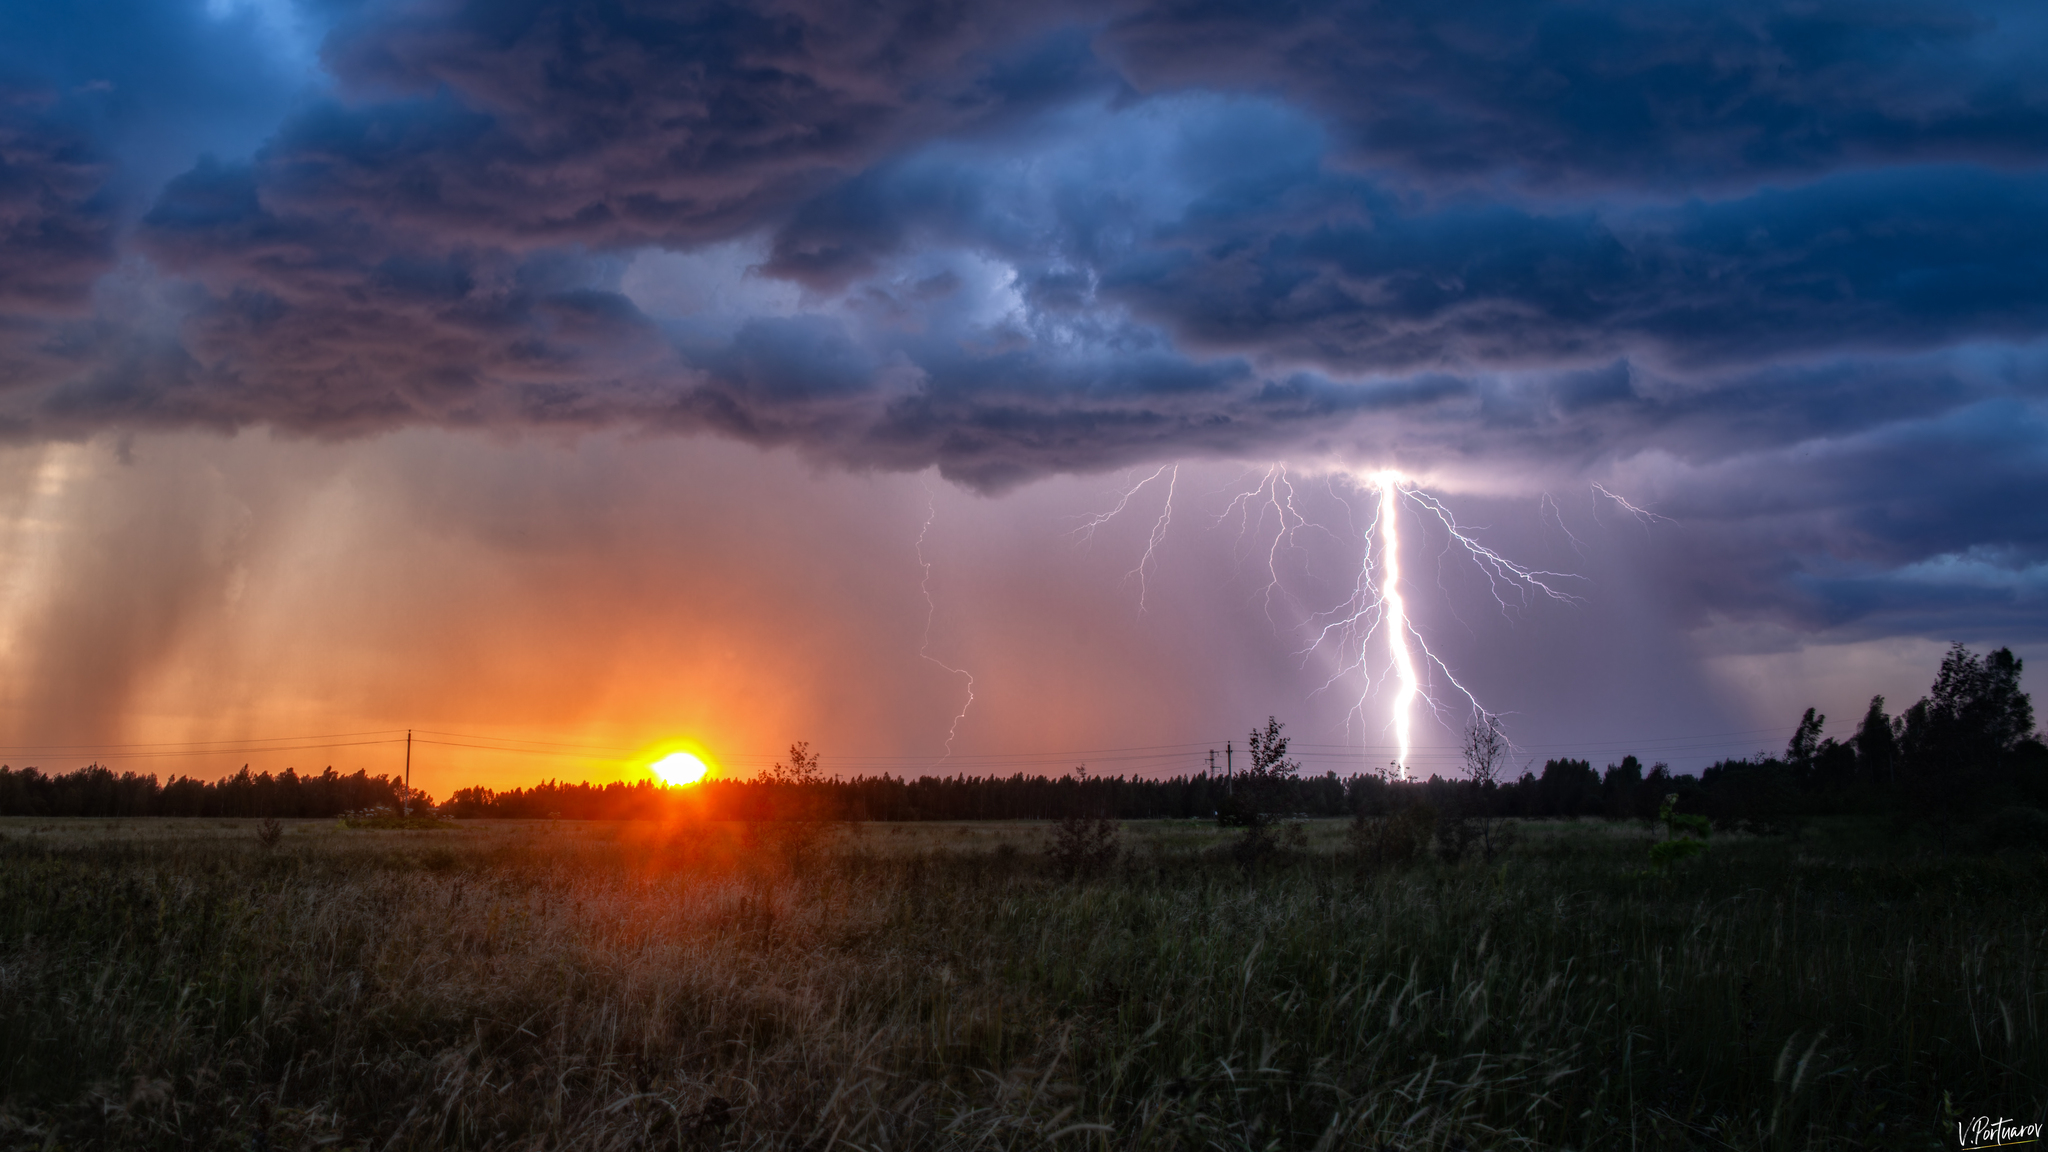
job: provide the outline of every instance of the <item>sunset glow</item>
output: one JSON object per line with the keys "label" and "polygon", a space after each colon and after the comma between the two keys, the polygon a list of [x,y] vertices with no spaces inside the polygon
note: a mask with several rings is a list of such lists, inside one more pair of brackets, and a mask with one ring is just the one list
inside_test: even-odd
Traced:
{"label": "sunset glow", "polygon": [[649,768],[669,786],[679,787],[697,784],[707,775],[708,768],[704,761],[692,753],[679,751],[667,755],[651,764]]}
{"label": "sunset glow", "polygon": [[649,780],[679,740],[720,779],[748,779],[803,741],[845,775],[1057,770],[1130,748],[1121,772],[1188,773],[1268,716],[1339,768],[1455,772],[1466,718],[1498,714],[1530,756],[1607,762],[1616,746],[1693,771],[1780,741],[1790,699],[1844,723],[1874,695],[1913,700],[1958,640],[2048,660],[2048,462],[2047,91],[2030,78],[2048,33],[2029,5],[1914,1],[1816,18],[1781,0],[1729,19],[1717,5],[1298,6],[965,6],[927,35],[924,10],[823,5],[319,4],[272,0],[107,0],[108,6],[10,4],[0,24],[0,765],[215,779],[238,772],[402,774],[423,792]]}
{"label": "sunset glow", "polygon": [[1008,1145],[1547,1148],[1919,1145],[1956,1122],[1958,1152],[2025,1143],[2048,1118],[2048,958],[2033,884],[2048,876],[2048,3],[2007,0],[978,4],[804,0],[15,0],[0,7],[0,974],[0,1126],[44,1147],[899,1147],[977,1152]]}

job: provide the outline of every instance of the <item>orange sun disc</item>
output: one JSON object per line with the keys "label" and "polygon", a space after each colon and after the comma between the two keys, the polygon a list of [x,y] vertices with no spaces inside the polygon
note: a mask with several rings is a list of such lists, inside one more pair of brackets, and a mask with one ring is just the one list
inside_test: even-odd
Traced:
{"label": "orange sun disc", "polygon": [[683,786],[695,784],[704,778],[708,770],[706,764],[693,753],[679,751],[670,754],[651,764],[650,769],[670,786]]}

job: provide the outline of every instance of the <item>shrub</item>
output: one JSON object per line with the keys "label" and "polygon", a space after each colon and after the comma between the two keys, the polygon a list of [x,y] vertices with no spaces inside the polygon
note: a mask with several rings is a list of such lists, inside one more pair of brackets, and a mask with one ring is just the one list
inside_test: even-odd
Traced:
{"label": "shrub", "polygon": [[1355,816],[1347,835],[1350,847],[1360,866],[1373,871],[1406,866],[1420,860],[1436,834],[1438,815],[1434,807],[1425,803],[1412,805],[1390,816],[1379,817],[1369,816],[1362,810]]}
{"label": "shrub", "polygon": [[2020,806],[2011,806],[2000,809],[1981,824],[1984,847],[1995,849],[2048,849],[2048,813],[2039,809]]}
{"label": "shrub", "polygon": [[1070,878],[1099,873],[1114,863],[1121,851],[1121,827],[1118,821],[1105,817],[1089,817],[1071,815],[1058,822],[1048,854],[1062,874]]}
{"label": "shrub", "polygon": [[1650,856],[1653,867],[1660,871],[1679,861],[1704,852],[1706,847],[1705,839],[1710,833],[1710,822],[1706,816],[1676,812],[1679,794],[1669,793],[1663,800],[1658,815],[1666,830],[1666,839],[1651,845]]}

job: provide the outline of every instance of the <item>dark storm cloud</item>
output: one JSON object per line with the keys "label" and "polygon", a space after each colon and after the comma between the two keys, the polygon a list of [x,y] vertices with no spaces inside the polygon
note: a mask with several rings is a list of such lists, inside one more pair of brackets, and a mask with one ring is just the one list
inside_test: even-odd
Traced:
{"label": "dark storm cloud", "polygon": [[349,212],[374,204],[379,217],[408,226],[428,225],[480,243],[687,244],[748,228],[896,150],[937,134],[996,131],[1020,112],[1111,83],[1082,39],[1060,27],[1061,5],[1036,5],[1030,12],[913,0],[882,4],[785,3],[670,6],[618,3],[372,4],[357,12],[330,35],[322,55],[350,101],[321,107],[286,125],[264,155],[266,193],[300,212]]}
{"label": "dark storm cloud", "polygon": [[93,281],[112,264],[115,252],[110,205],[102,193],[107,165],[82,131],[44,114],[48,100],[37,93],[10,91],[0,86],[0,316],[31,317],[73,316],[83,313]]}
{"label": "dark storm cloud", "polygon": [[[66,347],[67,330],[73,330],[89,316],[91,287],[116,259],[112,207],[102,190],[107,167],[83,133],[50,117],[47,97],[0,88],[0,395],[75,369],[83,350]],[[19,417],[0,416],[0,429],[18,434],[26,428]]]}
{"label": "dark storm cloud", "polygon": [[[1651,207],[1596,205],[1565,210],[1496,201],[1436,203],[1403,196],[1379,183],[1322,169],[1312,128],[1273,108],[1221,107],[1160,128],[1182,138],[1152,176],[1186,191],[1167,213],[1089,193],[1099,174],[1086,164],[1038,175],[1037,226],[1020,228],[1010,173],[986,150],[919,159],[869,174],[807,204],[779,234],[768,270],[829,289],[869,273],[890,254],[939,241],[1000,253],[1017,264],[1031,299],[1049,309],[1100,301],[1123,304],[1171,329],[1184,349],[1255,353],[1351,375],[1448,368],[1544,366],[1638,352],[1697,368],[1818,352],[1916,349],[1976,338],[2031,339],[2048,319],[2048,174],[1950,166],[1844,173],[1790,189]],[[1051,251],[1066,257],[1066,267],[1034,270]]]}
{"label": "dark storm cloud", "polygon": [[1103,38],[1104,50],[1139,87],[1276,91],[1315,107],[1339,126],[1345,150],[1363,163],[1396,167],[1428,181],[1521,183],[1563,196],[1599,188],[1717,189],[1865,164],[1968,160],[2033,167],[2048,136],[2048,93],[2037,64],[2044,23],[2038,6],[2024,3],[1767,4],[1739,2],[1444,5],[1412,0],[1373,4],[1204,2],[1151,4],[1116,21]]}
{"label": "dark storm cloud", "polygon": [[1650,571],[1682,620],[1700,627],[1714,619],[1771,620],[1806,633],[1825,629],[1849,637],[1909,633],[2032,641],[2048,636],[2048,620],[2040,611],[2048,585],[2048,421],[2037,407],[2006,399],[1977,403],[1934,420],[1898,422],[1824,442],[1765,448],[1703,464],[1658,494],[1658,507],[1687,527],[1657,549]]}
{"label": "dark storm cloud", "polygon": [[1067,5],[462,3],[421,1],[299,8],[290,26],[320,34],[290,52],[257,7],[145,4],[99,34],[62,12],[1,17],[0,196],[0,417],[13,437],[130,427],[267,425],[329,437],[407,426],[702,429],[852,467],[927,468],[990,491],[1042,476],[1186,456],[1369,458],[1596,474],[1655,453],[1694,479],[1672,506],[1732,534],[1675,577],[1697,606],[1770,601],[1812,627],[1884,612],[1870,582],[1937,556],[1970,553],[1983,604],[2011,591],[1982,572],[2026,563],[2045,526],[1974,511],[2042,493],[2048,465],[1999,436],[2039,422],[2048,313],[2048,18],[2029,5],[1513,4]]}
{"label": "dark storm cloud", "polygon": [[[1570,370],[1622,358],[1700,373],[1782,357],[1869,354],[2039,333],[2044,289],[2036,86],[2015,43],[2035,31],[2026,10],[1894,8],[1882,15],[1675,5],[1475,10],[1450,18],[1403,5],[1128,10],[1096,28],[1054,5],[1013,17],[934,4],[715,6],[368,4],[339,14],[320,52],[337,94],[303,101],[248,162],[205,160],[160,191],[130,244],[186,286],[179,339],[111,339],[109,360],[59,382],[50,407],[68,418],[260,423],[343,433],[413,421],[702,419],[734,434],[793,438],[855,463],[921,464],[905,445],[987,444],[1012,427],[1019,474],[1125,460],[1130,452],[1272,443],[1356,408],[1342,398],[1433,373]],[[759,317],[712,350],[678,351],[617,287],[617,260],[646,244],[685,249],[766,228],[775,238],[759,271],[873,306],[861,316]],[[903,338],[889,329],[953,289],[898,290],[889,265],[935,246],[986,253],[1008,263],[1025,317]],[[1547,193],[1420,194],[1414,180],[1483,169]],[[1156,106],[1101,104],[1122,85],[1111,64],[1144,88],[1194,91]],[[1301,378],[1330,400],[1258,421]],[[1237,88],[1292,93],[1299,105],[1198,95]],[[905,433],[941,412],[960,421],[962,437]],[[1873,169],[1869,162],[1933,158],[1992,164]],[[1560,202],[1559,182],[1600,185],[1604,199]],[[1728,190],[1754,178],[1803,174],[1794,187]]]}
{"label": "dark storm cloud", "polygon": [[310,83],[302,50],[290,42],[290,32],[265,22],[260,3],[232,0],[210,3],[164,3],[159,0],[98,0],[72,4],[13,4],[0,6],[0,88],[31,91],[65,129],[86,137],[102,159],[119,158],[106,168],[107,196],[130,213],[148,202],[162,181],[189,166],[196,155],[207,151],[246,154],[274,128],[279,113]]}
{"label": "dark storm cloud", "polygon": [[[685,245],[750,229],[897,148],[939,132],[988,134],[1028,109],[1109,84],[1082,35],[1058,25],[1054,6],[1017,19],[935,3],[853,8],[839,5],[723,6],[664,12],[631,5],[371,5],[349,14],[328,37],[323,54],[343,94],[294,111],[248,163],[202,162],[166,186],[134,232],[133,247],[190,286],[177,300],[187,316],[175,348],[114,338],[102,363],[59,381],[45,408],[69,428],[99,420],[229,425],[257,422],[322,433],[361,432],[419,420],[485,424],[511,419],[599,422],[635,417],[703,376],[664,351],[644,316],[607,285],[618,269],[603,253],[641,244]],[[728,385],[759,373],[762,350],[737,345],[713,360]],[[790,370],[814,350],[778,350]],[[811,387],[784,387],[786,402]]]}

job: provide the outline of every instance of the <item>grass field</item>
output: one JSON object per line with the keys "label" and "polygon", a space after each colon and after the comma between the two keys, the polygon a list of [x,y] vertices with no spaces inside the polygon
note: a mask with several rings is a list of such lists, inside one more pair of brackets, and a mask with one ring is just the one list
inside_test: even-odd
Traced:
{"label": "grass field", "polygon": [[1072,879],[1047,860],[1048,826],[1028,824],[848,825],[809,845],[785,828],[481,822],[428,832],[291,824],[271,848],[243,821],[0,820],[0,1148],[1390,1148],[1951,1148],[1967,1116],[2038,1118],[2048,1105],[2048,862],[2037,856],[1943,856],[1893,851],[1876,825],[1826,824],[1800,840],[1716,838],[1707,856],[1654,875],[1637,825],[1529,824],[1505,860],[1365,873],[1346,855],[1343,823],[1311,824],[1307,844],[1248,870],[1227,855],[1228,834],[1198,823],[1128,824],[1116,865]]}

